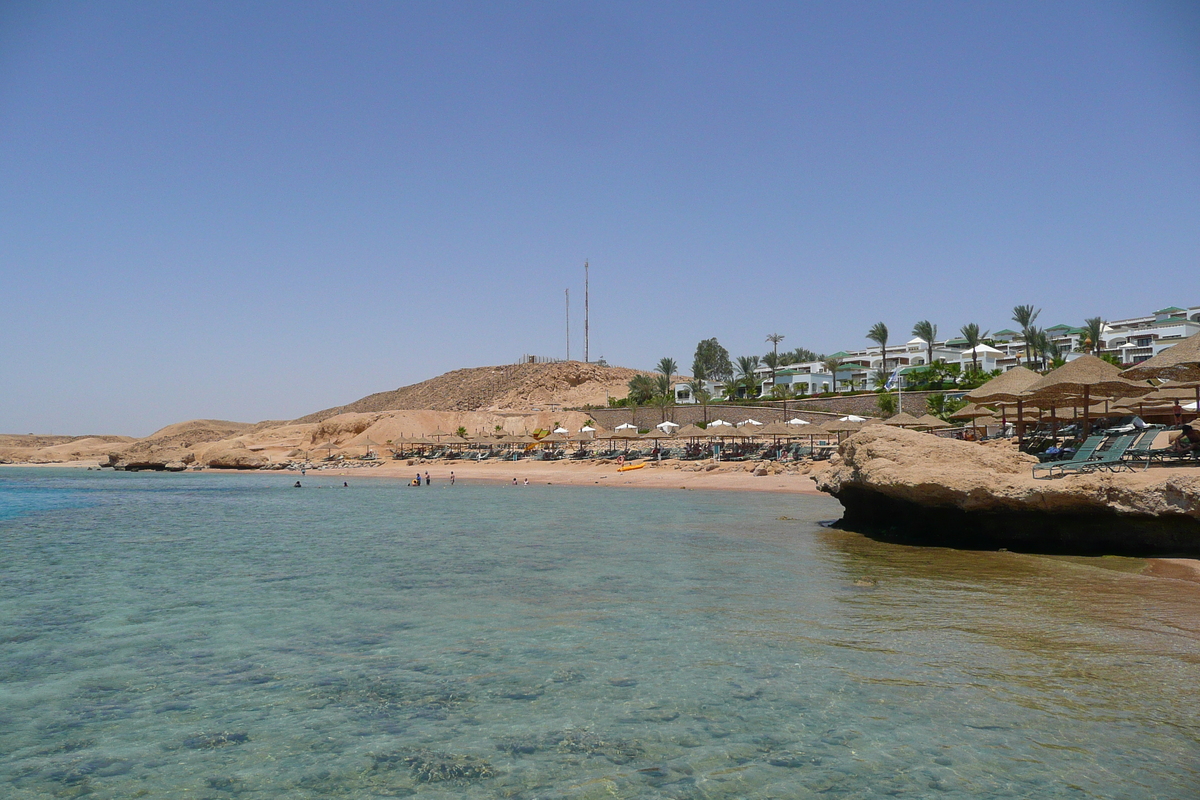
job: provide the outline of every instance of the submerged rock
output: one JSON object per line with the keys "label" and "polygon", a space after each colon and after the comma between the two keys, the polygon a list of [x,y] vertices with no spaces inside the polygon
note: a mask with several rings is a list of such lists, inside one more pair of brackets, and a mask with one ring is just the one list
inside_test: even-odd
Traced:
{"label": "submerged rock", "polygon": [[889,538],[964,548],[1007,548],[1029,552],[1143,555],[1200,555],[1200,471],[1194,476],[1156,470],[1117,473],[1101,472],[1050,480],[1032,478],[1036,458],[1007,449],[992,448],[887,426],[868,426],[844,441],[829,470],[815,477],[817,487],[839,499],[846,512],[837,526]]}
{"label": "submerged rock", "polygon": [[230,732],[226,731],[214,734],[203,734],[187,738],[183,743],[184,747],[191,749],[212,749],[234,745],[243,744],[249,741],[248,733],[242,732]]}
{"label": "submerged rock", "polygon": [[427,783],[450,782],[462,784],[475,782],[494,777],[496,773],[490,763],[479,757],[463,754],[453,754],[425,749],[418,749],[394,754],[378,755],[374,757],[376,769],[390,769],[402,764],[407,767],[417,781]]}

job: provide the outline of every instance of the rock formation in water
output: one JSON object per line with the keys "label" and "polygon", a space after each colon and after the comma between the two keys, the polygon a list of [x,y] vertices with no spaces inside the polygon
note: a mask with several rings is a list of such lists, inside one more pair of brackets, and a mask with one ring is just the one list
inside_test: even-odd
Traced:
{"label": "rock formation in water", "polygon": [[1200,469],[1191,474],[1159,469],[1118,473],[1102,472],[1051,479],[1034,479],[1030,472],[1037,459],[1006,448],[995,448],[879,425],[866,427],[843,443],[829,470],[816,478],[817,487],[840,500],[846,512],[839,526],[887,537],[965,548],[1007,548],[1024,551],[1093,554],[1166,555],[1200,555]]}

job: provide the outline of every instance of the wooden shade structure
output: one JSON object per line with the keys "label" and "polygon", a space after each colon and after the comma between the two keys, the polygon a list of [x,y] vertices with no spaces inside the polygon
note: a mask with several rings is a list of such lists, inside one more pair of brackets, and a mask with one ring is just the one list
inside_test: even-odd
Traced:
{"label": "wooden shade structure", "polygon": [[1090,406],[1093,397],[1125,398],[1143,395],[1150,391],[1150,384],[1136,382],[1123,377],[1119,368],[1089,353],[1080,357],[1051,372],[1027,388],[1025,396],[1060,408],[1064,403],[1080,397],[1085,408],[1083,433],[1086,437],[1090,432],[1090,416],[1085,409]]}

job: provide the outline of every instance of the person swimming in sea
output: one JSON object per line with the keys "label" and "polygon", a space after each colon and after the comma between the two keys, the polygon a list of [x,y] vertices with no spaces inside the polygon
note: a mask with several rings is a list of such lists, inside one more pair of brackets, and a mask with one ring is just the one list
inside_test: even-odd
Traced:
{"label": "person swimming in sea", "polygon": [[301,482],[300,481],[296,481],[293,487],[294,488],[302,488]]}

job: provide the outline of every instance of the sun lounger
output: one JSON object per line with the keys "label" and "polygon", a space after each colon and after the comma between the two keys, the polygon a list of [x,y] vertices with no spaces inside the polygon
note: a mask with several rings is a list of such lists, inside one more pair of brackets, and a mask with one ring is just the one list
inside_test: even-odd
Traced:
{"label": "sun lounger", "polygon": [[1162,430],[1161,426],[1148,426],[1140,432],[1138,437],[1125,453],[1125,460],[1131,463],[1145,461],[1147,467],[1149,466],[1151,449],[1158,435]]}
{"label": "sun lounger", "polygon": [[1069,460],[1044,463],[1036,465],[1032,468],[1033,477],[1037,478],[1039,469],[1047,471],[1047,477],[1052,477],[1055,470],[1067,470],[1092,458],[1098,448],[1105,438],[1104,434],[1094,434],[1085,441]]}
{"label": "sun lounger", "polygon": [[1181,452],[1177,451],[1170,446],[1169,435],[1172,430],[1159,430],[1156,436],[1152,437],[1152,441],[1146,454],[1146,469],[1154,460],[1165,465],[1168,461],[1179,462],[1186,460],[1196,463],[1200,463],[1200,451]]}
{"label": "sun lounger", "polygon": [[1115,437],[1108,449],[1104,451],[1097,457],[1082,461],[1062,462],[1049,466],[1058,467],[1062,476],[1068,473],[1088,473],[1103,469],[1114,472],[1122,470],[1132,470],[1131,466],[1123,460],[1126,452],[1136,439],[1141,436],[1140,431]]}

